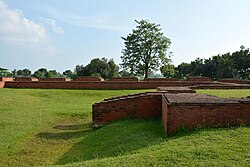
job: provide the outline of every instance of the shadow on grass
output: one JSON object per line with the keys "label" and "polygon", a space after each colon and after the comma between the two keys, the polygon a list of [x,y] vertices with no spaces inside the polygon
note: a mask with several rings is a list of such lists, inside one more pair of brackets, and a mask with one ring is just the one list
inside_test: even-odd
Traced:
{"label": "shadow on grass", "polygon": [[217,133],[220,131],[229,130],[227,131],[235,130],[239,127],[210,128],[199,128],[192,130],[182,130],[174,134],[166,136],[163,131],[163,128],[161,120],[153,120],[149,121],[143,120],[125,120],[110,124],[86,134],[84,138],[79,142],[74,145],[62,156],[58,160],[55,164],[60,165],[89,160],[99,158],[114,157],[131,153],[136,152],[137,150],[165,142],[166,142],[180,138],[195,135],[210,135],[210,133]]}
{"label": "shadow on grass", "polygon": [[65,125],[58,125],[53,127],[53,129],[62,130],[80,130],[88,128],[89,128],[93,125],[91,123],[88,123],[84,124],[79,124]]}
{"label": "shadow on grass", "polygon": [[158,144],[164,140],[165,136],[163,131],[163,127],[160,120],[124,120],[111,124],[107,125],[103,127],[93,131],[87,134],[82,140],[71,147],[56,163],[58,165],[66,164],[76,162],[82,161],[89,160],[96,158],[112,157],[120,155],[124,155],[130,153],[139,149],[147,147],[153,145]]}
{"label": "shadow on grass", "polygon": [[53,129],[63,131],[61,132],[54,132],[56,133],[49,132],[45,132],[39,133],[35,136],[37,137],[49,140],[67,140],[76,139],[82,137],[91,131],[92,131],[91,127],[91,123],[84,123],[86,124],[82,124],[60,125],[54,126]]}

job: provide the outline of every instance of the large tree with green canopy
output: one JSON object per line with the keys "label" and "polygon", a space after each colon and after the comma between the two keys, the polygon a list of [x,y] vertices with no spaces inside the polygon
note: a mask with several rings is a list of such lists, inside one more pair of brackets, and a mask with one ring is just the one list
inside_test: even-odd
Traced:
{"label": "large tree with green canopy", "polygon": [[170,59],[167,56],[167,51],[171,43],[170,39],[163,35],[161,31],[160,25],[144,20],[139,21],[135,20],[137,24],[136,28],[132,30],[132,33],[128,34],[127,37],[121,37],[124,41],[125,47],[122,51],[123,55],[121,56],[122,62],[121,66],[122,66],[124,70],[128,70],[131,74],[143,76],[144,74],[144,79],[148,79],[148,74],[152,71],[158,70],[162,66],[168,63]]}

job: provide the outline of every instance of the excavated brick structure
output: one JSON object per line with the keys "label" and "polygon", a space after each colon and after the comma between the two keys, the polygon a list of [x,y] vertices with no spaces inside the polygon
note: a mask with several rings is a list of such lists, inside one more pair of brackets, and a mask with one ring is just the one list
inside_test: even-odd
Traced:
{"label": "excavated brick structure", "polygon": [[92,106],[92,111],[93,127],[97,127],[125,118],[139,118],[141,119],[158,118],[162,117],[165,134],[173,133],[183,128],[191,129],[197,127],[203,126],[207,127],[214,126],[237,125],[250,125],[250,97],[244,98],[221,98],[210,95],[197,94],[187,88],[157,88],[164,91],[143,93],[116,97],[105,100]]}

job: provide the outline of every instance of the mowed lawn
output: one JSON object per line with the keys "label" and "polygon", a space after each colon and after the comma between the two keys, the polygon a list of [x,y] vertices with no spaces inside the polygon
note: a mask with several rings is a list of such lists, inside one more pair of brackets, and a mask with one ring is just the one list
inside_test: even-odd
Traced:
{"label": "mowed lawn", "polygon": [[[249,166],[250,162],[250,128],[242,126],[238,127],[199,129],[187,132],[183,131],[170,136],[164,136],[161,120],[125,120],[116,122],[95,130],[91,129],[91,104],[109,97],[136,93],[147,91],[145,90],[64,90],[42,89],[5,89],[0,89],[0,166],[44,166],[48,165],[85,166],[161,166],[169,165],[186,166]],[[224,97],[244,97],[250,95],[250,90],[198,90],[198,93],[207,93]]]}

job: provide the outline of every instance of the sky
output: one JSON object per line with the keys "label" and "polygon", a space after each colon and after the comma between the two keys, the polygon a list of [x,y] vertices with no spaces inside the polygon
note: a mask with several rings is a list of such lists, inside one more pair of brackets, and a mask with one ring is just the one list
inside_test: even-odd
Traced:
{"label": "sky", "polygon": [[135,20],[145,19],[153,23],[160,24],[163,34],[172,40],[169,51],[173,52],[172,60],[174,65],[195,60],[197,57],[204,58],[208,58],[216,55],[239,50],[240,46],[250,47],[250,0],[132,0],[75,0],[71,1],[67,0],[51,0],[47,1],[43,0],[0,0],[0,67],[9,69],[10,70],[27,68],[34,71],[40,68],[54,69],[58,71],[62,72],[68,69],[74,70],[76,65],[87,65],[94,58],[100,58],[105,57],[109,59],[113,58],[117,64],[121,63],[121,50],[125,47],[122,38],[129,34],[136,25]]}

